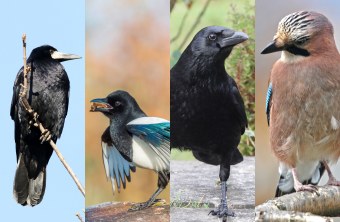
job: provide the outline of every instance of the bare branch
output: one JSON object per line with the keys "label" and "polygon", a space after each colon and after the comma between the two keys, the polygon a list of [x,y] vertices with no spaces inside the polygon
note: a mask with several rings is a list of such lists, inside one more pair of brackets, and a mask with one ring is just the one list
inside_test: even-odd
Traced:
{"label": "bare branch", "polygon": [[[28,101],[26,97],[27,93],[27,75],[29,71],[30,73],[30,67],[27,66],[26,47],[26,34],[23,34],[22,38],[23,48],[24,71],[23,73],[24,77],[23,84],[21,84],[21,86],[20,101],[22,105],[32,118],[34,122],[34,124],[33,125],[39,128],[42,134],[46,132],[47,131],[39,120],[38,118],[38,114],[33,110]],[[85,190],[82,186],[78,179],[71,168],[67,163],[56,145],[53,140],[49,139],[49,142],[51,146],[66,169],[69,173],[72,178],[83,195],[85,198]]]}
{"label": "bare branch", "polygon": [[[277,198],[268,201],[256,207],[255,209],[257,216],[264,215],[266,214],[268,216],[282,219],[283,217],[287,218],[287,215],[295,215],[286,211],[303,212],[309,212],[316,215],[327,216],[332,217],[340,215],[340,187],[330,186],[325,186],[323,187],[318,187],[318,193],[313,193],[306,191],[298,192],[290,194]],[[280,212],[284,211],[285,213]]]}
{"label": "bare branch", "polygon": [[185,15],[184,15],[179,28],[177,33],[172,39],[171,37],[170,43],[171,43],[178,39],[179,36],[181,35],[183,28],[184,25],[186,20],[189,13],[189,12],[188,8],[187,11],[185,13]]}
{"label": "bare branch", "polygon": [[182,51],[182,49],[184,46],[187,40],[191,35],[193,31],[194,31],[196,27],[199,23],[202,17],[207,9],[209,4],[211,1],[212,0],[207,0],[205,3],[205,4],[202,10],[198,16],[197,17],[195,22],[192,26],[183,40],[179,47],[179,50]]}
{"label": "bare branch", "polygon": [[176,3],[176,0],[170,0],[170,13],[174,7]]}
{"label": "bare branch", "polygon": [[80,222],[84,222],[80,214],[78,212],[76,215],[80,221]]}

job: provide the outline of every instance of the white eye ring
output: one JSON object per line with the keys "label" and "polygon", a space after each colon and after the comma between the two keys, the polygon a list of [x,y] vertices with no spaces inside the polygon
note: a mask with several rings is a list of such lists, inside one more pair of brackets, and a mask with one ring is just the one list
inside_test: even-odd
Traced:
{"label": "white eye ring", "polygon": [[210,39],[208,40],[215,41],[217,38],[216,34],[209,34],[208,38]]}

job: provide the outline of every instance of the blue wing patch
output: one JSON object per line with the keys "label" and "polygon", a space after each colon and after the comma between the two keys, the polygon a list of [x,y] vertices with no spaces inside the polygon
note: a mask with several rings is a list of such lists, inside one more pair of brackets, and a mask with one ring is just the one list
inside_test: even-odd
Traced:
{"label": "blue wing patch", "polygon": [[135,136],[139,138],[149,145],[149,147],[154,153],[156,155],[161,159],[163,163],[162,165],[169,169],[170,165],[170,122],[164,119],[153,117],[143,117],[135,119],[127,124],[127,130]]}
{"label": "blue wing patch", "polygon": [[272,93],[272,84],[270,83],[268,87],[266,98],[266,112],[268,125],[269,125],[270,119],[270,110]]}
{"label": "blue wing patch", "polygon": [[111,180],[113,191],[114,194],[115,192],[115,184],[117,185],[118,191],[119,192],[120,192],[121,184],[122,182],[123,185],[124,190],[126,186],[126,179],[130,182],[131,179],[130,174],[130,170],[134,172],[135,172],[136,168],[135,168],[134,164],[126,160],[117,149],[113,145],[111,146],[104,142],[102,142],[102,155],[106,173],[107,178]]}
{"label": "blue wing patch", "polygon": [[140,137],[142,138],[153,145],[153,146],[158,147],[165,143],[170,143],[170,122],[161,122],[163,123],[147,124],[132,124],[127,125],[128,130],[135,135]]}

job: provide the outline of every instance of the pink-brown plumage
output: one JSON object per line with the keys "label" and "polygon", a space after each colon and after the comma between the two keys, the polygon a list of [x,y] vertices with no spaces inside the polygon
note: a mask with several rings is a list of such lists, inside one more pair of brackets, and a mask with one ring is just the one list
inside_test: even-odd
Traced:
{"label": "pink-brown plumage", "polygon": [[[278,159],[289,168],[294,169],[298,180],[306,180],[313,175],[302,175],[302,165],[322,161],[326,164],[330,162],[336,162],[340,156],[340,56],[335,44],[332,25],[326,17],[316,12],[298,12],[287,16],[281,20],[271,48],[267,47],[263,52],[268,53],[276,51],[282,51],[281,57],[273,66],[270,77],[273,92],[271,97],[270,118],[270,142],[272,150]],[[294,180],[294,187],[303,189],[307,187],[299,187],[299,181]],[[308,174],[313,174],[315,170],[310,170]]]}

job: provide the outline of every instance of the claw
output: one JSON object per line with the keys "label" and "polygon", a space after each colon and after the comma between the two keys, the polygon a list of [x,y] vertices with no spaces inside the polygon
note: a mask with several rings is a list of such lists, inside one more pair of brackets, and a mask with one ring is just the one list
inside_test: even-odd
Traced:
{"label": "claw", "polygon": [[51,140],[51,134],[49,130],[45,129],[45,131],[41,133],[41,138],[40,136],[41,144],[45,142],[47,142]]}

